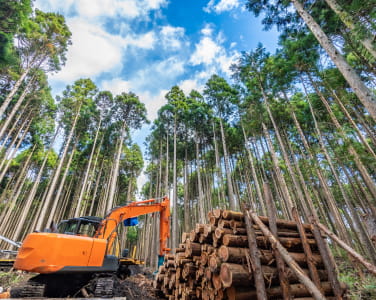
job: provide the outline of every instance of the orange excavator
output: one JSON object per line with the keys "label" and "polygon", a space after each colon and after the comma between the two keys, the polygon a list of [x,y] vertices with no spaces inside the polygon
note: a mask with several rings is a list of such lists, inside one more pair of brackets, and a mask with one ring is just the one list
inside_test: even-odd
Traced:
{"label": "orange excavator", "polygon": [[10,292],[12,298],[19,297],[68,297],[77,295],[81,292],[83,297],[90,294],[96,297],[112,297],[116,288],[116,281],[127,271],[119,257],[112,255],[117,234],[118,225],[138,216],[156,212],[160,212],[159,261],[163,260],[164,255],[170,251],[167,247],[167,241],[169,237],[170,227],[169,219],[170,215],[170,200],[165,196],[160,202],[154,199],[146,200],[115,208],[103,219],[96,217],[83,217],[70,219],[60,222],[53,232],[35,232],[28,234],[19,250],[14,266],[15,269],[39,274],[18,287],[12,288]]}

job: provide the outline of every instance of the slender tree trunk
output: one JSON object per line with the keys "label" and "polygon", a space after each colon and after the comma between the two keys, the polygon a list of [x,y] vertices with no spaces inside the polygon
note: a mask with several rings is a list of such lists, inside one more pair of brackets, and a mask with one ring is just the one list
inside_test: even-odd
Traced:
{"label": "slender tree trunk", "polygon": [[165,194],[168,195],[169,195],[169,138],[167,133],[166,138],[166,158],[165,175],[164,181],[165,189]]}
{"label": "slender tree trunk", "polygon": [[225,201],[225,197],[223,189],[223,178],[221,169],[221,165],[219,155],[219,153],[217,141],[215,130],[215,125],[213,121],[212,125],[213,133],[213,140],[215,153],[216,165],[216,171],[219,183],[218,186],[218,193],[219,203],[223,203]]}
{"label": "slender tree trunk", "polygon": [[196,148],[196,164],[198,187],[199,196],[198,201],[199,201],[198,205],[199,211],[199,223],[203,224],[205,221],[205,216],[204,199],[202,187],[200,164],[199,151],[199,139],[196,132],[195,150]]}
{"label": "slender tree trunk", "polygon": [[172,246],[173,248],[177,247],[178,243],[178,207],[177,198],[178,200],[177,193],[177,140],[177,118],[175,114],[174,119],[173,140],[173,216],[172,221],[173,219],[172,226]]}
{"label": "slender tree trunk", "polygon": [[362,142],[363,144],[366,148],[369,153],[376,159],[376,155],[372,148],[370,146],[368,142],[361,132],[353,119],[349,113],[346,108],[340,100],[335,91],[332,91],[332,93],[334,97],[337,101],[336,101],[347,118],[352,125],[356,132],[359,138]]}
{"label": "slender tree trunk", "polygon": [[24,70],[24,71],[16,82],[10,93],[8,95],[2,104],[0,108],[0,118],[2,117],[5,111],[8,107],[15,94],[18,90],[20,86],[32,68],[29,67]]}
{"label": "slender tree trunk", "polygon": [[[326,2],[333,11],[338,15],[341,20],[353,33],[352,35],[356,38],[357,36],[355,32],[353,31],[356,31],[356,26],[355,22],[350,14],[345,11],[339,4],[337,1],[333,0],[325,0]],[[376,51],[371,39],[367,38],[360,38],[358,39],[374,58],[376,58]]]}
{"label": "slender tree trunk", "polygon": [[189,190],[188,183],[188,152],[187,148],[185,148],[185,152],[184,169],[184,231],[187,232],[188,232],[189,228],[189,222],[190,212],[189,207],[188,188]]}
{"label": "slender tree trunk", "polygon": [[[35,77],[33,76],[29,81],[26,86],[24,90],[21,95],[12,109],[10,113],[6,118],[4,124],[2,124],[0,131],[0,139],[3,137],[4,133],[7,129],[14,116],[19,109],[27,94],[31,85],[34,81]],[[0,116],[2,115],[1,108],[0,110]]]}
{"label": "slender tree trunk", "polygon": [[6,224],[9,224],[9,218],[13,210],[16,205],[18,199],[21,192],[26,179],[27,179],[26,172],[30,166],[29,167],[30,160],[34,152],[36,146],[34,146],[22,168],[18,176],[11,193],[10,198],[9,196],[10,201],[4,210],[6,214],[1,216],[0,232],[3,233],[5,228]]}
{"label": "slender tree trunk", "polygon": [[376,122],[376,101],[372,95],[372,93],[365,85],[361,80],[354,70],[347,62],[344,58],[334,46],[327,36],[320,27],[310,15],[304,9],[303,5],[297,0],[291,0],[291,1],[299,14],[322,46],[328,54],[355,93],[368,111],[372,117]]}
{"label": "slender tree trunk", "polygon": [[96,144],[99,132],[101,125],[102,120],[101,118],[97,128],[91,152],[85,173],[84,179],[81,187],[79,196],[78,197],[77,204],[74,216],[77,217],[79,216],[81,207],[81,204],[84,193],[86,190],[87,183],[90,172],[92,161],[96,147]]}
{"label": "slender tree trunk", "polygon": [[18,143],[10,154],[10,156],[7,162],[0,175],[0,182],[2,181],[5,175],[9,168],[13,158],[27,134],[31,124],[31,121],[28,121],[26,127],[23,132],[21,137],[19,139]]}
{"label": "slender tree trunk", "polygon": [[58,189],[56,193],[55,200],[51,208],[48,219],[46,224],[48,225],[52,223],[54,221],[54,217],[56,212],[56,209],[60,201],[62,191],[68,174],[70,166],[76,150],[76,147],[77,143],[75,143],[72,150],[69,158],[67,163],[65,167],[65,170]]}
{"label": "slender tree trunk", "polygon": [[[258,202],[260,203],[262,210],[262,214],[265,215],[266,215],[266,209],[265,204],[263,200],[263,196],[261,190],[260,185],[256,172],[255,168],[252,154],[249,148],[247,146],[245,147],[248,155],[248,159],[250,163],[251,169],[251,171],[258,198]],[[248,141],[244,128],[242,123],[242,125],[242,130],[245,143],[247,143],[247,139]]]}
{"label": "slender tree trunk", "polygon": [[126,123],[124,122],[122,127],[116,156],[114,164],[112,171],[111,180],[106,209],[107,212],[111,210],[114,204],[115,191],[116,189],[117,182],[119,171],[121,154],[123,149],[123,144],[125,136]]}
{"label": "slender tree trunk", "polygon": [[45,224],[45,217],[51,201],[53,193],[55,192],[55,188],[61,172],[65,158],[68,152],[69,147],[74,133],[77,121],[79,117],[80,113],[81,103],[78,107],[72,126],[65,145],[63,153],[56,170],[54,174],[50,185],[49,186],[48,191],[46,197],[43,202],[42,206],[41,213],[36,224],[36,228],[37,230],[41,230]]}
{"label": "slender tree trunk", "polygon": [[232,183],[231,172],[229,164],[229,160],[227,150],[226,139],[225,137],[223,125],[222,118],[219,118],[220,128],[222,140],[223,152],[224,156],[224,160],[226,176],[227,181],[228,193],[230,208],[232,210],[237,210],[239,209],[238,204],[234,196],[233,185]]}

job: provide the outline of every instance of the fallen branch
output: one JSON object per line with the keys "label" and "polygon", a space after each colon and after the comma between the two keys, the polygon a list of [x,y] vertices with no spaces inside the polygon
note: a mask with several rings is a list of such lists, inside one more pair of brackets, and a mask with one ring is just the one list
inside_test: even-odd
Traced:
{"label": "fallen branch", "polygon": [[376,275],[376,266],[370,263],[362,256],[344,242],[326,227],[322,224],[320,223],[316,223],[319,228],[325,233],[342,248],[347,252],[355,259],[371,272],[372,274]]}

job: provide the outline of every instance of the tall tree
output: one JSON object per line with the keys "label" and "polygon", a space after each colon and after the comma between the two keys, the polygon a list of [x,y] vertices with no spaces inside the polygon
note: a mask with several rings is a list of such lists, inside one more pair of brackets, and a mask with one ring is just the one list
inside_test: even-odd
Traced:
{"label": "tall tree", "polygon": [[204,90],[204,94],[206,98],[209,105],[210,105],[217,116],[219,121],[223,149],[225,169],[226,173],[228,191],[229,203],[231,209],[237,210],[239,206],[234,194],[233,185],[231,177],[231,172],[230,168],[229,159],[223,122],[227,122],[234,116],[235,106],[238,100],[238,94],[237,90],[231,87],[224,78],[220,77],[217,75],[213,75],[207,82]]}
{"label": "tall tree", "polygon": [[48,72],[53,72],[59,70],[66,60],[66,52],[70,41],[71,33],[66,24],[63,16],[55,13],[45,13],[37,9],[34,16],[27,20],[17,36],[18,46],[18,50],[22,66],[22,73],[5,99],[0,107],[0,117],[2,116],[22,83],[33,68],[37,69],[41,68]]}

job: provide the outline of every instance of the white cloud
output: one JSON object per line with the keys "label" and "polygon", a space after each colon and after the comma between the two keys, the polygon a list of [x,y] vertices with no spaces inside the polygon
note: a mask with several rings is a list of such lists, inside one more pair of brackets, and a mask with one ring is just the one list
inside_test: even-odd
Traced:
{"label": "white cloud", "polygon": [[103,72],[113,71],[122,66],[120,63],[122,55],[122,40],[120,37],[112,35],[104,31],[101,27],[88,23],[81,19],[76,18],[68,20],[68,24],[72,32],[72,45],[69,49],[67,55],[67,64],[60,72],[52,76],[53,79],[64,81],[72,81],[81,77],[94,77]]}
{"label": "white cloud", "polygon": [[75,2],[75,0],[64,0],[66,1],[58,0],[36,0],[35,2],[35,6],[44,11],[51,11],[61,13],[61,14],[68,13],[71,9]]}
{"label": "white cloud", "polygon": [[120,78],[112,78],[114,79],[102,81],[101,84],[100,88],[103,90],[107,90],[111,92],[114,95],[118,95],[122,93],[123,92],[130,92],[132,87],[130,82],[128,81],[126,81]]}
{"label": "white cloud", "polygon": [[227,50],[223,45],[225,41],[223,34],[220,32],[214,37],[214,30],[211,24],[207,24],[201,31],[202,35],[201,39],[195,46],[195,50],[192,54],[189,60],[189,63],[194,66],[202,65],[204,69],[201,73],[197,75],[199,79],[207,78],[214,73],[218,73],[222,72],[229,76],[231,75],[229,69],[232,63],[234,63],[237,58],[240,54],[235,50]]}
{"label": "white cloud", "polygon": [[160,31],[161,41],[162,44],[165,49],[170,50],[178,50],[182,47],[184,38],[185,36],[185,29],[181,27],[163,26]]}
{"label": "white cloud", "polygon": [[168,92],[168,90],[166,89],[162,89],[157,93],[152,93],[148,91],[141,92],[137,93],[141,102],[145,104],[148,114],[148,119],[151,121],[155,120],[157,116],[158,111],[166,102],[165,96]]}
{"label": "white cloud", "polygon": [[74,13],[86,18],[105,18],[103,17],[111,18],[118,16],[125,18],[131,19],[148,15],[150,11],[159,9],[169,3],[165,0],[63,0],[36,0],[36,7],[39,7],[47,11],[56,11],[65,14]]}
{"label": "white cloud", "polygon": [[151,31],[150,32],[143,34],[137,34],[139,35],[133,34],[128,36],[124,38],[124,46],[126,45],[125,44],[139,48],[144,49],[153,49],[154,46],[156,41],[155,33]]}
{"label": "white cloud", "polygon": [[178,83],[178,86],[183,90],[186,95],[190,95],[188,94],[193,90],[197,90],[195,91],[202,92],[203,90],[203,84],[200,84],[196,78],[192,79],[190,79],[184,80]]}
{"label": "white cloud", "polygon": [[201,33],[205,36],[211,36],[213,33],[214,29],[212,24],[206,24],[202,30],[201,29]]}
{"label": "white cloud", "polygon": [[207,36],[204,36],[196,46],[195,52],[191,55],[190,62],[193,64],[191,65],[209,64],[213,63],[221,49],[221,47],[211,38]]}
{"label": "white cloud", "polygon": [[204,11],[209,12],[207,13],[214,12],[218,14],[219,14],[226,11],[230,11],[239,7],[241,4],[239,0],[221,0],[216,4],[215,5],[215,0],[210,0],[206,7],[205,6]]}

